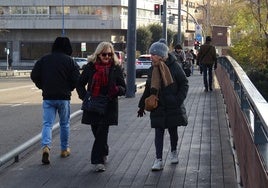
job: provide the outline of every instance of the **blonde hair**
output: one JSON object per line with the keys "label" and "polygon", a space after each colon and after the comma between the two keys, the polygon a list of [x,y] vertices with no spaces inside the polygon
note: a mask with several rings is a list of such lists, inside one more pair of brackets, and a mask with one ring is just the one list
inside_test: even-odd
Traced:
{"label": "blonde hair", "polygon": [[88,58],[88,62],[92,62],[94,63],[99,59],[98,55],[102,53],[102,52],[107,50],[110,49],[111,49],[112,56],[111,59],[114,63],[115,65],[119,64],[119,61],[117,55],[116,56],[115,51],[113,45],[109,42],[102,42],[98,44],[97,48],[96,48],[94,53],[90,56]]}

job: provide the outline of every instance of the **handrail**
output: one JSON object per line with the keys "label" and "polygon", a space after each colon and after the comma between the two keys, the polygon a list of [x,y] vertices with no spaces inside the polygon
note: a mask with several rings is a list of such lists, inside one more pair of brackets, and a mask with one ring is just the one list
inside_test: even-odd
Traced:
{"label": "handrail", "polygon": [[[268,104],[267,102],[253,84],[239,64],[230,56],[222,57],[219,58],[221,65],[223,65],[230,75],[230,80],[233,80],[234,88],[240,98],[241,103],[241,107],[245,113],[249,110],[252,112],[253,120],[251,114],[251,113],[246,113],[246,117],[247,117],[252,126],[252,130],[254,133],[254,140],[256,144],[268,143],[268,115],[267,117],[268,109]],[[259,134],[260,132],[261,130],[262,134]]]}
{"label": "handrail", "polygon": [[229,125],[232,132],[234,143],[234,147],[238,157],[238,164],[240,168],[241,184],[246,187],[268,187],[268,119],[267,115],[268,111],[268,103],[259,92],[238,63],[230,56],[221,56],[218,58],[219,66],[215,72],[220,85],[225,102]]}
{"label": "handrail", "polygon": [[[19,155],[23,152],[25,151],[32,146],[41,140],[41,133],[39,133],[39,134],[35,136],[19,146],[7,153],[1,156],[0,157],[0,167],[2,166],[9,161],[14,158],[14,161],[17,162],[19,161]],[[71,119],[78,115],[82,113],[82,112],[83,111],[79,110],[70,115],[70,117]],[[53,131],[59,128],[59,123],[57,123],[53,125],[52,131]]]}
{"label": "handrail", "polygon": [[263,161],[265,168],[268,174],[268,115],[267,117],[268,111],[268,103],[259,92],[246,74],[241,67],[232,57],[228,56],[223,56],[218,58],[219,63],[223,66],[229,75],[229,79],[231,80],[235,92],[238,97],[240,103],[240,107],[247,121],[253,136],[253,141]]}

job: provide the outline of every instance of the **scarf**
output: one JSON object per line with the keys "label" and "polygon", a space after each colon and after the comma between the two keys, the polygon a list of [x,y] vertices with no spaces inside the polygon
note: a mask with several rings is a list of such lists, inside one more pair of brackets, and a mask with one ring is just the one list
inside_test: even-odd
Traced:
{"label": "scarf", "polygon": [[93,76],[91,88],[91,95],[94,96],[99,96],[101,93],[101,88],[107,86],[108,84],[109,75],[109,71],[111,66],[111,63],[107,63],[97,62],[94,65],[96,71]]}
{"label": "scarf", "polygon": [[161,82],[162,80],[165,87],[173,83],[174,82],[168,67],[167,66],[163,61],[159,61],[161,62],[154,62],[153,65],[152,75],[151,82],[151,88],[153,88],[157,89],[158,92],[161,87]]}

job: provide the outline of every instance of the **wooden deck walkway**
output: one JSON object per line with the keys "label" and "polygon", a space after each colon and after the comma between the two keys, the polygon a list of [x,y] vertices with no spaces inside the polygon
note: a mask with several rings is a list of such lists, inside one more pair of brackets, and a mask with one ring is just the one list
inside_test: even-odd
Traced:
{"label": "wooden deck walkway", "polygon": [[185,103],[189,117],[189,125],[186,127],[178,127],[179,137],[178,147],[179,155],[179,163],[176,165],[170,164],[168,156],[170,152],[169,143],[169,136],[167,132],[165,138],[163,155],[165,163],[163,171],[153,172],[151,170],[155,155],[154,140],[154,130],[150,128],[149,113],[143,118],[137,118],[137,106],[142,90],[138,91],[135,98],[121,98],[119,103],[120,107],[119,126],[110,128],[109,139],[110,152],[105,172],[101,173],[97,173],[93,171],[93,167],[90,163],[90,153],[93,142],[93,137],[90,127],[80,123],[81,116],[77,117],[72,120],[71,134],[71,156],[65,159],[60,158],[59,136],[57,133],[53,138],[53,146],[51,150],[51,165],[45,166],[41,165],[41,151],[39,146],[17,163],[0,172],[0,188],[15,188],[19,187],[32,188],[100,188],[107,187],[111,188],[122,187],[131,187],[135,188],[148,187],[155,187],[166,188],[170,187],[179,188],[190,188],[194,187],[205,188],[220,188],[224,187],[229,188],[238,187],[236,179],[234,160],[231,146],[229,130],[223,102],[219,87],[215,83],[215,88],[213,92],[203,93],[202,76],[195,72],[197,74],[189,77],[189,81],[190,89]]}

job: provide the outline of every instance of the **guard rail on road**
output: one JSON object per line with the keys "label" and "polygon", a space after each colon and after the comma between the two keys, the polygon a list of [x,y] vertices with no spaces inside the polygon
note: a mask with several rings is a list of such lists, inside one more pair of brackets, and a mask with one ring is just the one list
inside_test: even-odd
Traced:
{"label": "guard rail on road", "polygon": [[26,77],[30,76],[31,72],[31,70],[8,70],[6,71],[0,70],[0,77]]}
{"label": "guard rail on road", "polygon": [[[11,161],[14,157],[14,161],[17,162],[19,161],[19,155],[23,152],[25,151],[32,146],[41,140],[41,133],[39,133],[39,134],[35,136],[29,140],[22,144],[16,148],[5,154],[1,156],[0,157],[0,167],[2,166],[9,161]],[[70,117],[71,119],[77,116],[83,112],[81,110],[75,111],[77,112],[72,113]],[[57,123],[53,125],[53,129],[51,130],[53,131],[59,128],[59,123]]]}

